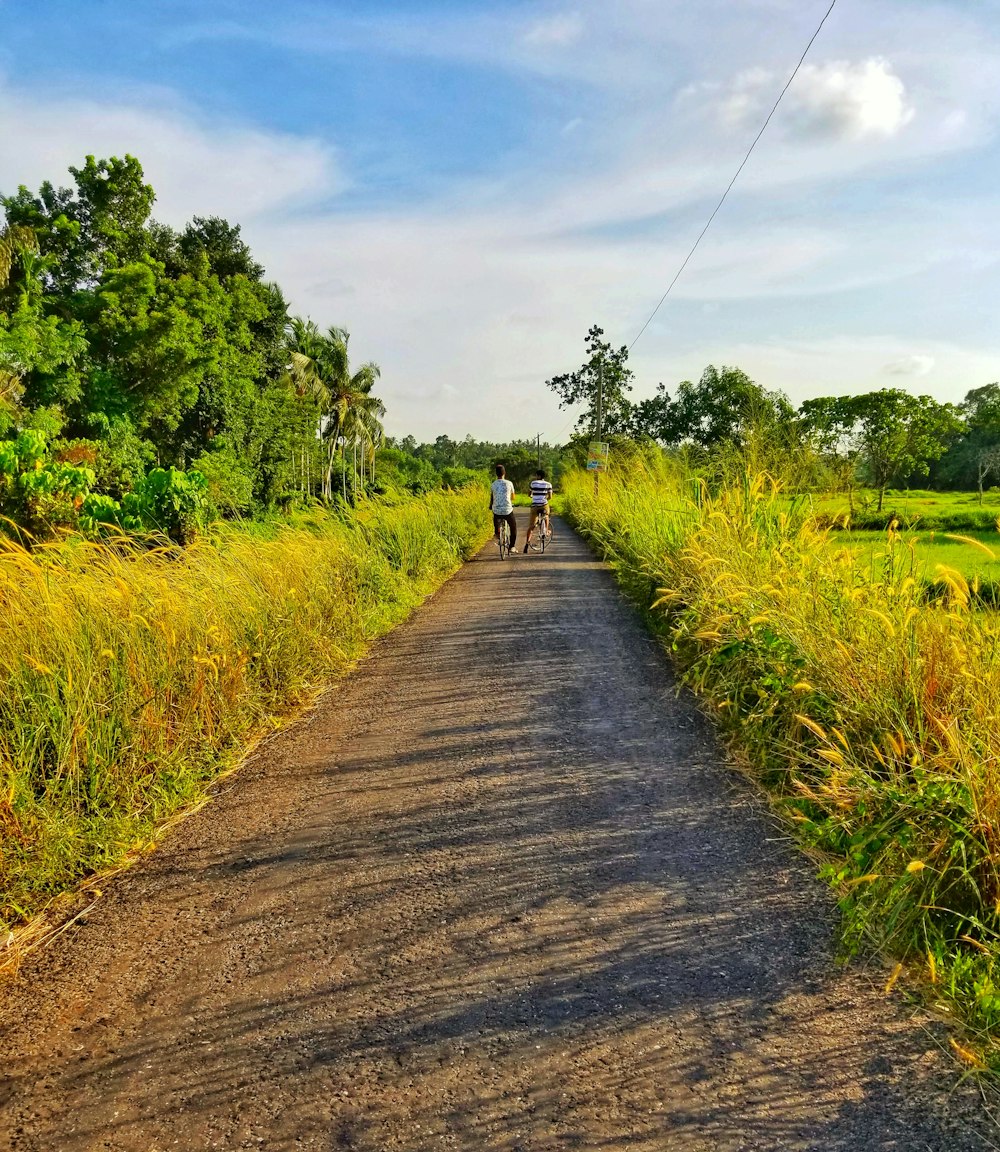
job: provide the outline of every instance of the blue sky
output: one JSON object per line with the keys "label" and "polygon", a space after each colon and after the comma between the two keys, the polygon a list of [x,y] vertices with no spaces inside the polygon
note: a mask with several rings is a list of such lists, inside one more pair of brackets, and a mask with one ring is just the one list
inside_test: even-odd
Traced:
{"label": "blue sky", "polygon": [[[424,3],[87,0],[0,0],[0,189],[59,179],[87,153],[139,155],[158,193],[157,216],[172,223],[215,212],[241,224],[257,255],[303,315],[349,328],[355,357],[380,362],[391,433],[564,436],[572,415],[559,411],[543,380],[581,362],[585,330],[597,321],[615,344],[632,342],[731,175],[829,0],[638,0],[512,3]],[[992,80],[1000,42],[1000,6],[990,0],[840,0],[781,109],[675,292],[633,350],[637,398],[698,375],[707,363],[736,364],[798,401],[815,394],[900,386],[952,400],[1000,375],[995,303],[1000,295],[1000,90]]]}

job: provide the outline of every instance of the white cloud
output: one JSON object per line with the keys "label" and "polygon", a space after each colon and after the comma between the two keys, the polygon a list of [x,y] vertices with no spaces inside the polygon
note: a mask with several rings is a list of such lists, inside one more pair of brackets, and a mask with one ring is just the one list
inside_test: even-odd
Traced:
{"label": "white cloud", "polygon": [[912,376],[924,376],[930,373],[935,365],[935,360],[932,356],[917,354],[911,354],[897,359],[885,365],[883,371],[889,375]]}
{"label": "white cloud", "polygon": [[[842,61],[803,65],[784,98],[779,114],[779,122],[797,135],[808,138],[857,139],[892,137],[901,132],[913,119],[915,112],[903,83],[887,60],[871,58],[857,63]],[[728,95],[719,104],[719,114],[725,124],[745,129],[760,124],[781,88],[782,79],[766,69],[753,69],[736,78]]]}
{"label": "white cloud", "polygon": [[572,44],[580,38],[583,30],[583,22],[578,13],[566,13],[537,21],[527,28],[522,36],[522,40],[526,45],[546,47],[551,46],[560,47]]}
{"label": "white cloud", "polygon": [[345,185],[336,156],[328,146],[310,139],[216,124],[208,127],[183,108],[104,103],[94,100],[34,99],[0,84],[0,191],[11,192],[21,183],[35,188],[43,179],[70,184],[69,165],[79,166],[87,153],[106,158],[128,152],[139,157],[149,181],[157,191],[157,218],[177,225],[195,215],[224,215],[237,221],[330,196]]}

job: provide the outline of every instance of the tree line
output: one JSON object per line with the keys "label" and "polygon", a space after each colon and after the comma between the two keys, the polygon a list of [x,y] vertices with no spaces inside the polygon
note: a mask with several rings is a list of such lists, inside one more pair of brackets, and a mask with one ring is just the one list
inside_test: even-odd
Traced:
{"label": "tree line", "polygon": [[822,482],[850,490],[855,483],[876,489],[879,512],[888,487],[918,485],[982,492],[989,479],[1000,481],[1000,383],[990,383],[969,391],[960,404],[940,403],[931,397],[889,387],[864,394],[821,397],[807,400],[796,409],[782,392],[763,388],[738,367],[709,365],[697,381],[681,381],[672,392],[661,382],[652,397],[634,403],[630,397],[634,375],[628,364],[628,347],[612,348],[596,324],[586,334],[586,360],[577,370],[552,377],[546,384],[558,395],[562,407],[583,405],[575,433],[580,440],[596,438],[599,424],[603,438],[651,439],[667,447],[708,452],[727,444],[741,446],[751,434],[762,435],[792,451],[811,456]]}

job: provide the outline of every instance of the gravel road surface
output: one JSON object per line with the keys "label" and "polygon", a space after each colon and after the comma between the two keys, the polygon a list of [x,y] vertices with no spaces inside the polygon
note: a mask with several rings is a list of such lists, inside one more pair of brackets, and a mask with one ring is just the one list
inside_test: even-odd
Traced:
{"label": "gravel road surface", "polygon": [[835,961],[833,902],[748,786],[726,766],[709,726],[686,693],[677,694],[666,659],[619,596],[609,572],[563,524],[549,553],[500,561],[491,545],[321,701],[309,716],[263,746],[243,771],[220,785],[215,802],[177,827],[158,850],[109,884],[90,915],[0,987],[0,1147],[23,1152],[157,1152],[211,1149],[522,1152],[571,1149],[689,1152],[789,1149],[960,1152],[1000,1145],[974,1084],[959,1081],[940,1034],[881,993],[882,970],[843,969]]}

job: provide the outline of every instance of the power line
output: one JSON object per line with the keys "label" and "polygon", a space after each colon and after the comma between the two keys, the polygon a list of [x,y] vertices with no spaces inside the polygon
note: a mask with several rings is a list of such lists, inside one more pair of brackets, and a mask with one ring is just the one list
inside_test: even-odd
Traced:
{"label": "power line", "polygon": [[743,159],[700,233],[658,303],[629,346],[630,352],[653,319],[679,279],[704,237],[768,126],[782,99],[798,73],[807,55],[833,10],[838,0],[831,0],[829,7],[808,42],[799,59]]}

